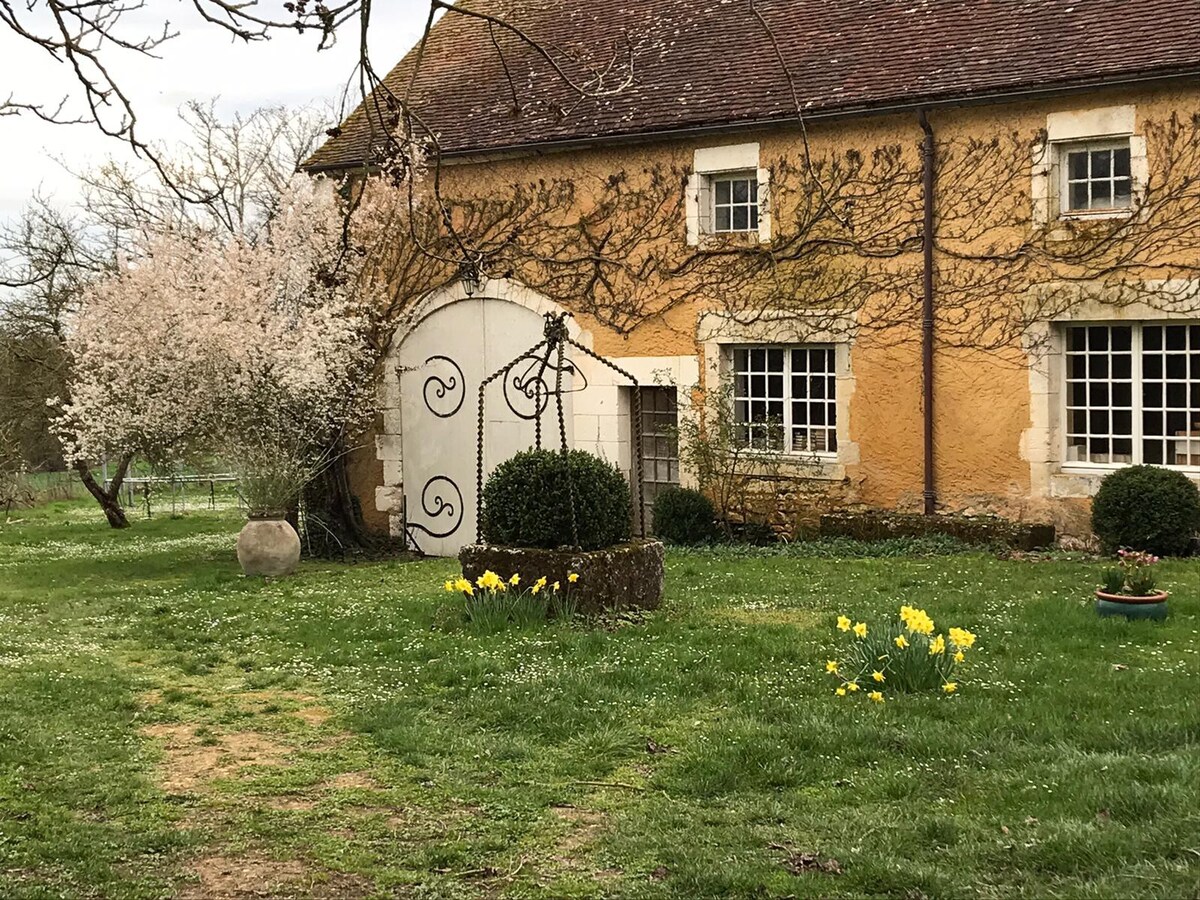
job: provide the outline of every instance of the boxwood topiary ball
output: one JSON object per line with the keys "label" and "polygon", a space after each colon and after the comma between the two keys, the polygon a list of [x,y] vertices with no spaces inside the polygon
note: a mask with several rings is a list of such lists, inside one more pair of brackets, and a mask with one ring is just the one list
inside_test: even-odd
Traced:
{"label": "boxwood topiary ball", "polygon": [[706,543],[714,540],[717,534],[715,509],[708,497],[698,491],[681,488],[670,488],[657,495],[653,505],[653,531],[655,535],[670,544],[691,545]]}
{"label": "boxwood topiary ball", "polygon": [[573,545],[569,491],[573,491],[578,544],[584,550],[603,549],[629,540],[631,529],[631,503],[629,485],[617,467],[583,451],[573,449],[565,457],[559,451],[531,450],[520,453],[498,466],[485,483],[483,494],[483,537],[490,544],[521,547],[554,548]]}
{"label": "boxwood topiary ball", "polygon": [[1093,502],[1092,517],[1093,530],[1109,551],[1124,547],[1164,556],[1182,555],[1188,552],[1200,527],[1200,491],[1183,473],[1154,466],[1134,466],[1113,472],[1104,479]]}

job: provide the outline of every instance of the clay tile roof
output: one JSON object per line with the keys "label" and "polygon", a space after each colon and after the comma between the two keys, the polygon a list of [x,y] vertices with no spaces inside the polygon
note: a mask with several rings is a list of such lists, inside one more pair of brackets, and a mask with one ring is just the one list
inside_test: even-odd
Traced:
{"label": "clay tile roof", "polygon": [[[809,115],[832,114],[1120,82],[1200,72],[1200,0],[459,0],[460,8],[493,15],[522,29],[563,71],[565,78],[532,47],[478,19],[447,13],[433,28],[422,56],[412,50],[385,79],[392,91],[409,98],[446,153],[453,154],[795,119],[797,105]],[[370,122],[361,106],[305,165],[315,169],[360,164],[371,142]],[[580,96],[567,82],[600,84],[599,96]],[[605,92],[628,79],[624,89]]]}

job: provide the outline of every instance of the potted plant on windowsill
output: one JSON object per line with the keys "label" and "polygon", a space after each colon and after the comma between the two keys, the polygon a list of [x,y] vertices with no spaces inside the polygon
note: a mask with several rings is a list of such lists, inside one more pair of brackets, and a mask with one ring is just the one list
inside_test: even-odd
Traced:
{"label": "potted plant on windowsill", "polygon": [[1158,556],[1146,552],[1121,549],[1117,555],[1117,565],[1105,570],[1103,574],[1103,585],[1095,591],[1097,613],[1102,616],[1123,616],[1129,619],[1162,619],[1166,617],[1169,593],[1158,588],[1155,567],[1160,561]]}

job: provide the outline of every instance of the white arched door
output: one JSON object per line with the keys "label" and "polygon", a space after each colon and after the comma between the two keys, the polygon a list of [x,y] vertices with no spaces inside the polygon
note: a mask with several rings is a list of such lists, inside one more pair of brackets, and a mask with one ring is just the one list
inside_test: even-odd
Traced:
{"label": "white arched door", "polygon": [[[541,341],[545,321],[542,316],[516,303],[489,298],[452,301],[424,318],[399,347],[403,487],[408,537],[424,554],[453,557],[465,545],[475,542],[477,526],[476,466],[478,439],[478,389],[483,380]],[[531,363],[523,362],[512,369],[507,379],[498,378],[489,385],[485,407],[485,477],[498,463],[535,444],[538,393],[530,379]],[[544,447],[559,447],[557,406],[543,399],[540,407]],[[568,443],[572,441],[570,394],[565,394],[564,409]],[[553,388],[553,372],[545,377]],[[572,383],[569,376],[564,377],[564,388]]]}

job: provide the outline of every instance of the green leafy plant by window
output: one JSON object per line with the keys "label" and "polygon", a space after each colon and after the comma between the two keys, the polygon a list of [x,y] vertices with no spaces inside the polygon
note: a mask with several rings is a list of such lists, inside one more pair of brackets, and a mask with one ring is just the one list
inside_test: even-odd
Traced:
{"label": "green leafy plant by window", "polygon": [[695,545],[709,543],[717,537],[716,510],[709,498],[699,491],[680,488],[673,488],[664,491],[655,498],[652,513],[652,530],[656,536],[670,544],[683,545]]}
{"label": "green leafy plant by window", "polygon": [[1094,500],[1092,514],[1093,529],[1108,550],[1127,548],[1164,556],[1186,555],[1200,527],[1200,490],[1181,472],[1150,466],[1134,466],[1116,471],[1105,478]]}
{"label": "green leafy plant by window", "polygon": [[489,544],[550,549],[572,545],[571,497],[573,501],[579,546],[584,550],[599,550],[629,540],[631,528],[631,501],[628,483],[617,467],[583,451],[573,450],[566,455],[550,450],[531,450],[520,453],[498,466],[486,482],[483,493],[483,537]]}

